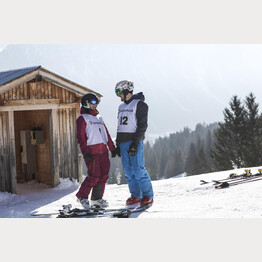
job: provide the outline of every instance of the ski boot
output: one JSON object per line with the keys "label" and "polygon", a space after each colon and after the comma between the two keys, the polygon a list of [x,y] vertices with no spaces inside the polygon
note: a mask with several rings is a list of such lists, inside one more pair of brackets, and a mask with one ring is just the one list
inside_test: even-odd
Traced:
{"label": "ski boot", "polygon": [[78,201],[82,206],[84,209],[89,209],[90,208],[89,201],[87,198],[81,198],[79,199],[78,200]]}
{"label": "ski boot", "polygon": [[95,200],[91,200],[91,206],[97,208],[105,208],[109,206],[108,202],[102,198],[101,199]]}

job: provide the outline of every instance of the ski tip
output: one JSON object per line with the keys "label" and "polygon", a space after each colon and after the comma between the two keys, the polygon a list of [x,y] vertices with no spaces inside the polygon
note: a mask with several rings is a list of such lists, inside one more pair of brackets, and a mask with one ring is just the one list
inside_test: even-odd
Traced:
{"label": "ski tip", "polygon": [[143,206],[140,207],[145,207],[146,209],[152,206],[154,204],[152,203],[147,203],[149,204],[146,204]]}

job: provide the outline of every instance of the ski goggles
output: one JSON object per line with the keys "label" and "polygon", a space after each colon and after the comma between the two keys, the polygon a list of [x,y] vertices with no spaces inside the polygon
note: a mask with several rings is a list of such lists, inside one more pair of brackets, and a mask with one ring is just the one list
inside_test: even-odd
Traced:
{"label": "ski goggles", "polygon": [[92,105],[97,104],[98,105],[99,104],[99,100],[96,98],[92,98],[90,102],[90,104],[94,104]]}
{"label": "ski goggles", "polygon": [[122,94],[123,90],[119,89],[116,89],[115,92],[117,96],[120,96]]}

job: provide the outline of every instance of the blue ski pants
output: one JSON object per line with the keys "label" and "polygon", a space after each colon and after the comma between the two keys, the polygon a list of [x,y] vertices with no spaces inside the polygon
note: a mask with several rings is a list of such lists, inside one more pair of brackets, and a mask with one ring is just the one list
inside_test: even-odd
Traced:
{"label": "blue ski pants", "polygon": [[149,197],[149,198],[153,199],[153,190],[151,180],[149,175],[146,169],[145,170],[144,156],[143,141],[139,142],[137,150],[137,154],[134,156],[129,156],[128,151],[132,141],[120,143],[120,147],[122,164],[123,168],[130,192],[132,197],[141,198],[145,196]]}

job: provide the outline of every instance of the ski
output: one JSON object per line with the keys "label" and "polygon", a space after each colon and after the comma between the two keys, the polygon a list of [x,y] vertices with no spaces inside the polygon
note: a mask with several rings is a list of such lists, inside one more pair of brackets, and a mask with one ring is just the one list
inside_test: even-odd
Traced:
{"label": "ski", "polygon": [[101,208],[97,206],[93,206],[87,209],[82,209],[76,208],[72,209],[72,205],[70,204],[66,205],[63,205],[62,207],[63,209],[55,212],[45,213],[31,213],[31,216],[39,216],[54,215],[58,215],[62,213],[64,214],[68,214],[76,212],[94,212],[106,210],[109,211],[117,211],[120,209],[107,209]]}
{"label": "ski", "polygon": [[133,209],[125,209],[118,211],[113,214],[114,217],[121,218],[126,218],[130,217],[131,214],[135,213],[139,213],[144,211],[153,205],[151,204],[145,204],[145,205],[137,207]]}
{"label": "ski", "polygon": [[82,210],[80,209],[76,210],[72,210],[72,212],[67,214],[62,212],[56,217],[61,218],[69,218],[86,217],[84,218],[99,217],[103,216],[110,217],[107,215],[112,215],[113,217],[122,218],[128,218],[133,213],[143,212],[144,211],[152,205],[150,204],[145,204],[145,205],[132,208],[133,207],[128,208],[112,209],[106,209],[90,210]]}
{"label": "ski", "polygon": [[224,179],[218,180],[214,180],[210,181],[200,180],[201,184],[201,185],[210,183],[214,183],[216,184],[226,181],[231,181],[235,180],[233,181],[240,179],[242,179],[242,175],[238,175],[240,176],[235,176],[234,178],[230,178],[230,177]]}
{"label": "ski", "polygon": [[58,211],[59,212],[41,213],[31,213],[31,216],[42,216],[53,215],[57,215],[57,218],[62,218],[83,217],[105,216],[107,214],[111,214],[115,217],[123,218],[128,217],[133,213],[140,212],[141,212],[145,210],[151,206],[151,205],[147,204],[142,206],[121,208],[107,209],[106,209],[98,207],[91,207],[88,209],[82,209],[76,208],[72,209],[72,205],[70,204],[68,205],[62,205],[63,209]]}
{"label": "ski", "polygon": [[103,215],[106,213],[102,211],[94,211],[90,210],[92,211],[81,211],[83,212],[76,211],[78,212],[65,213],[61,212],[57,217],[58,218],[68,218],[85,217],[91,217],[96,216]]}
{"label": "ski", "polygon": [[230,176],[224,179],[218,180],[214,180],[210,181],[200,180],[201,184],[201,185],[211,183],[221,182],[234,179],[234,180],[237,179],[242,178],[243,174],[242,175],[238,175],[234,173],[232,174],[230,174]]}
{"label": "ski", "polygon": [[200,181],[202,184],[201,185],[209,183],[220,184],[223,182],[239,181],[244,180],[250,178],[262,176],[262,169],[258,169],[259,173],[253,174],[252,175],[251,170],[247,169],[246,169],[244,174],[238,175],[236,173],[230,174],[231,175],[227,178],[218,180],[214,180],[210,181],[200,180]]}
{"label": "ski", "polygon": [[210,183],[211,181],[200,180],[201,184],[201,185]]}
{"label": "ski", "polygon": [[219,184],[223,182],[230,182],[243,181],[247,179],[257,178],[258,177],[262,176],[262,174],[256,174],[252,175],[252,174],[248,176],[244,176],[237,178],[231,179],[213,180],[211,181],[215,183],[213,184]]}
{"label": "ski", "polygon": [[254,177],[250,178],[247,178],[244,180],[233,182],[223,182],[220,184],[215,186],[216,189],[228,188],[229,187],[237,185],[246,183],[253,182],[257,181],[262,180],[262,177]]}

